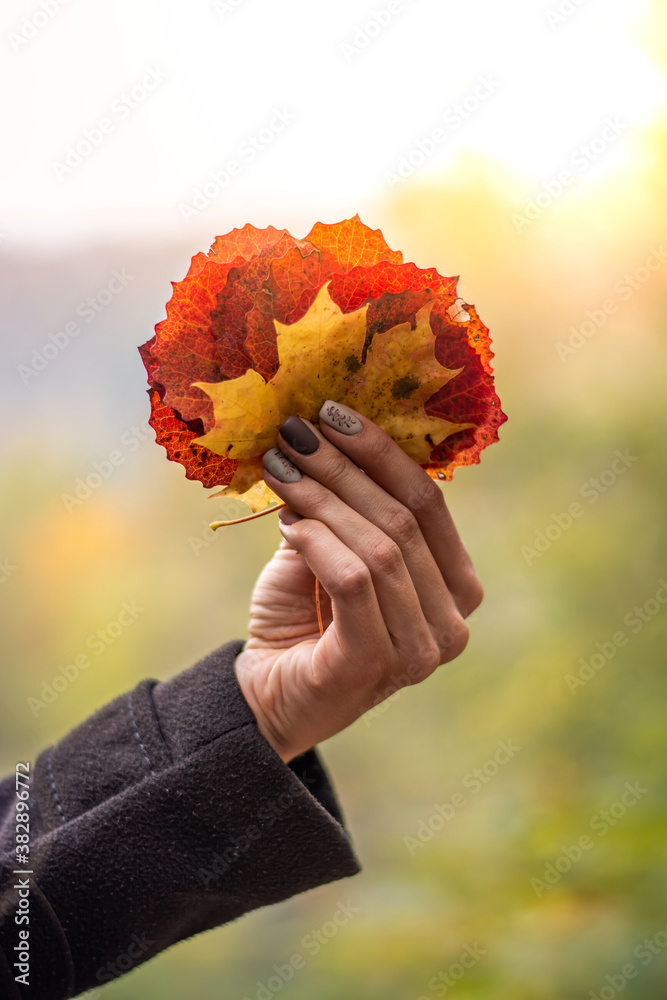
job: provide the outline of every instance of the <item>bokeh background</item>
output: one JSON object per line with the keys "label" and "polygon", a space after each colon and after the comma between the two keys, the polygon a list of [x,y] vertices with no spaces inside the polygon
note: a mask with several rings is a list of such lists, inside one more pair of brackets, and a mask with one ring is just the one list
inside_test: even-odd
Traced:
{"label": "bokeh background", "polygon": [[[480,462],[442,487],[486,588],[465,654],[418,687],[408,689],[322,746],[364,871],[354,879],[323,887],[176,946],[104,989],[110,1000],[280,996],[297,1000],[414,1000],[449,995],[477,1000],[609,1000],[617,994],[654,1000],[667,995],[665,655],[665,358],[667,262],[666,8],[659,0],[472,0],[464,5],[421,0],[369,4],[258,0],[6,2],[0,14],[3,145],[0,214],[2,293],[2,489],[0,531],[3,691],[0,713],[0,763],[5,774],[144,677],[168,678],[229,638],[245,637],[252,584],[281,539],[273,515],[211,535],[205,528],[221,511],[153,441],[138,345],[147,339],[193,255],[234,226],[275,224],[303,237],[315,221],[335,222],[356,213],[417,265],[461,275],[460,292],[492,330],[497,387],[509,420]],[[143,611],[51,703],[43,702],[44,686],[133,600]],[[313,955],[302,942],[348,901],[359,911]],[[189,213],[197,192],[232,158],[242,158],[242,172]],[[113,452],[121,453],[112,472],[87,493],[81,485]],[[105,118],[112,124],[78,163],[71,152]],[[274,971],[298,951],[306,966],[282,985]],[[289,120],[281,133],[265,133],[277,108]],[[118,294],[106,294],[114,270],[126,276]],[[494,764],[500,741],[521,749]],[[61,332],[78,320],[81,333],[66,342]],[[585,835],[593,845],[578,858],[573,847]],[[254,158],[240,150],[261,134]],[[447,809],[458,792],[466,804]],[[428,146],[437,127],[446,137]]]}

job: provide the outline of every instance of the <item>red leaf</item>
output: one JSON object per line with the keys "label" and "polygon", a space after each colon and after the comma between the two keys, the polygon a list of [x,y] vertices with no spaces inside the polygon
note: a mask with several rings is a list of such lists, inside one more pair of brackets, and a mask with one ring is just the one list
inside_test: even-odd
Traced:
{"label": "red leaf", "polygon": [[202,391],[192,386],[194,381],[219,381],[226,377],[236,377],[250,365],[243,348],[244,332],[242,328],[231,327],[222,353],[212,325],[211,315],[217,303],[217,296],[223,290],[232,266],[248,260],[264,248],[280,241],[286,232],[273,229],[259,230],[248,224],[241,230],[235,230],[226,237],[216,237],[208,256],[200,253],[194,257],[186,277],[180,283],[173,283],[173,295],[167,306],[167,318],[156,325],[157,338],[151,352],[158,363],[155,381],[165,388],[164,402],[175,409],[186,420],[211,416],[210,401]]}
{"label": "red leaf", "polygon": [[450,435],[432,450],[429,463],[424,466],[433,478],[450,478],[456,466],[478,462],[481,450],[498,437],[498,428],[506,419],[494,389],[489,334],[473,307],[456,298],[456,278],[443,277],[434,269],[420,269],[387,246],[379,230],[370,230],[356,217],[334,225],[316,224],[305,240],[296,240],[286,230],[260,229],[247,225],[215,240],[208,255],[197,253],[184,280],[174,285],[166,319],[156,325],[156,335],[140,349],[148,375],[152,412],[151,423],[169,458],[181,462],[188,477],[201,480],[205,486],[230,484],[239,464],[192,442],[215,423],[211,398],[192,382],[217,383],[239,378],[252,367],[268,382],[275,376],[279,365],[275,322],[291,326],[306,314],[327,281],[332,301],[346,314],[367,304],[367,329],[362,364],[373,337],[408,321],[414,329],[416,312],[433,300],[430,318],[436,360],[447,369],[463,369],[431,396],[424,407],[428,415],[456,424],[474,423],[474,427]]}
{"label": "red leaf", "polygon": [[393,251],[388,247],[380,230],[372,230],[365,226],[357,215],[350,219],[334,225],[327,225],[319,222],[315,224],[306,239],[325,255],[329,255],[338,261],[339,268],[346,271],[358,266],[371,266],[381,261],[389,261],[400,265],[403,259],[401,251]]}

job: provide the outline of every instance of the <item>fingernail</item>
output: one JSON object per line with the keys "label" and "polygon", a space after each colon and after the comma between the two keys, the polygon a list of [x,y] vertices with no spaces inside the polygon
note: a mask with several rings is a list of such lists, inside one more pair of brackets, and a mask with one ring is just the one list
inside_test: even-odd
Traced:
{"label": "fingernail", "polygon": [[362,429],[362,424],[357,417],[352,414],[348,409],[341,404],[330,400],[326,400],[319,412],[320,419],[333,428],[347,435],[353,435],[359,433]]}
{"label": "fingernail", "polygon": [[268,471],[276,477],[280,482],[289,484],[297,481],[302,478],[302,473],[278,448],[274,448],[267,451],[262,457],[263,464]]}
{"label": "fingernail", "polygon": [[301,454],[308,455],[312,454],[318,449],[320,442],[318,438],[303,420],[295,415],[291,415],[279,428],[280,433],[285,440],[293,449]]}
{"label": "fingernail", "polygon": [[303,516],[289,509],[283,508],[279,511],[278,517],[280,521],[285,524],[290,525],[303,518]]}

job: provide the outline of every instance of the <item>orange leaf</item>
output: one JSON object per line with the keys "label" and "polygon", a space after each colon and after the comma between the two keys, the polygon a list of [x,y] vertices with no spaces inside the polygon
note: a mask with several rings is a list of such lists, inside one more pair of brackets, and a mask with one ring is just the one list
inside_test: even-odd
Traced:
{"label": "orange leaf", "polygon": [[[166,319],[156,325],[156,335],[140,349],[148,374],[153,426],[170,459],[181,462],[189,478],[224,487],[222,494],[244,497],[255,511],[278,499],[262,480],[261,453],[276,444],[278,425],[292,412],[314,420],[325,397],[347,402],[385,428],[434,478],[449,479],[457,466],[478,462],[483,447],[497,439],[499,426],[507,419],[494,390],[489,336],[474,307],[456,296],[456,278],[444,278],[434,269],[419,269],[387,246],[379,230],[370,230],[356,217],[334,225],[316,223],[306,239],[297,240],[284,230],[247,226],[216,239],[208,255],[197,253],[184,280],[175,284]],[[348,365],[341,385],[325,367],[313,368],[314,329],[322,331],[325,314],[335,318],[326,344],[331,366]],[[301,357],[288,352],[289,339],[300,331]],[[321,393],[327,384],[335,393]]]}

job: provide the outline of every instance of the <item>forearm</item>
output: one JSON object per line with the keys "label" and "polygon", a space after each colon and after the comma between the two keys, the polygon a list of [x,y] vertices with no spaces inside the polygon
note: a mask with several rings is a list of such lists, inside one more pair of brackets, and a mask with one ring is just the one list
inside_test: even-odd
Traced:
{"label": "forearm", "polygon": [[[359,869],[332,790],[314,750],[285,765],[263,737],[235,679],[234,660],[243,643],[237,639],[163,685],[147,680],[99,711],[36,761],[31,792],[33,826],[30,860],[30,988],[17,984],[11,968],[20,930],[14,857],[7,856],[0,886],[0,904],[6,917],[0,931],[0,950],[7,957],[2,996],[59,999],[115,978],[177,941],[314,886],[356,873]],[[5,823],[3,848],[9,853],[11,845]]]}

